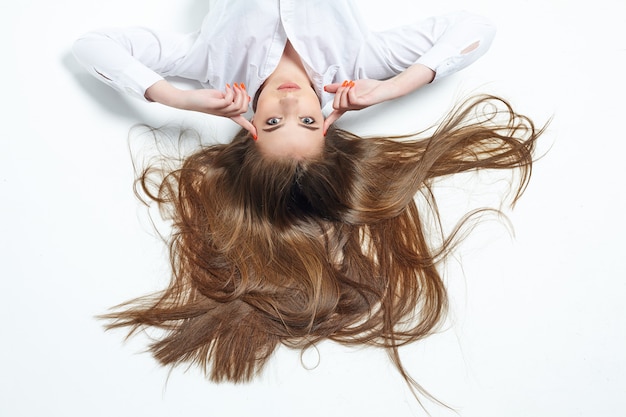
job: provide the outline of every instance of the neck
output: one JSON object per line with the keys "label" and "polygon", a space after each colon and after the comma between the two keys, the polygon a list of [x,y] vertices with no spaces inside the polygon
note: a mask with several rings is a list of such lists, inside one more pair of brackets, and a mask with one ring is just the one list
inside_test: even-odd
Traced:
{"label": "neck", "polygon": [[310,84],[310,80],[299,55],[293,47],[290,41],[287,41],[282,57],[277,67],[267,80],[278,79],[286,81],[302,82],[306,79],[306,83]]}

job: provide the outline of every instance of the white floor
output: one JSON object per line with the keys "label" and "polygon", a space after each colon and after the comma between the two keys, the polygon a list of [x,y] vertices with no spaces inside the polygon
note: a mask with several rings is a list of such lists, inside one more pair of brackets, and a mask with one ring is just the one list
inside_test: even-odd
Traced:
{"label": "white floor", "polygon": [[[93,316],[122,301],[162,287],[168,278],[166,254],[132,192],[133,174],[126,136],[132,124],[177,122],[229,132],[236,130],[231,121],[185,114],[123,98],[83,72],[68,52],[73,40],[83,32],[103,26],[143,25],[181,30],[195,30],[208,8],[208,1],[146,1],[26,0],[3,4],[0,19],[2,63],[2,135],[0,139],[0,359],[0,416],[420,416],[424,414],[380,350],[348,349],[325,343],[304,356],[302,365],[298,353],[281,349],[260,379],[248,385],[215,385],[204,380],[196,370],[163,370],[143,351],[145,340],[140,337],[123,345],[121,332],[105,333]],[[625,416],[626,410],[626,269],[624,237],[626,233],[624,98],[626,94],[626,4],[623,0],[587,2],[474,0],[422,3],[409,0],[387,0],[382,3],[362,2],[364,15],[378,28],[400,24],[424,16],[464,8],[490,16],[499,26],[498,37],[488,55],[469,68],[398,103],[343,118],[341,124],[360,133],[387,132],[391,124],[398,133],[430,125],[458,98],[476,92],[499,93],[540,123],[555,115],[540,148],[548,153],[537,163],[528,192],[509,216],[516,233],[512,238],[503,225],[493,222],[481,226],[464,245],[446,272],[452,298],[451,321],[443,333],[401,350],[409,371],[431,392],[466,417]],[[432,416],[453,416],[451,411],[426,402]],[[485,192],[475,178],[461,186]]]}

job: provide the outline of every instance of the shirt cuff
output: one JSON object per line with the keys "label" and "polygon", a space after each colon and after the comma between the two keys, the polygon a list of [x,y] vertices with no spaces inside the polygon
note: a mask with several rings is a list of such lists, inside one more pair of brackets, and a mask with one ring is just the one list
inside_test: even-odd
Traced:
{"label": "shirt cuff", "polygon": [[450,45],[436,44],[416,61],[417,64],[422,64],[435,71],[435,77],[433,81],[446,76],[458,70],[459,63],[463,58],[458,49]]}
{"label": "shirt cuff", "polygon": [[160,75],[139,62],[134,62],[122,70],[116,83],[123,92],[144,101],[148,101],[145,97],[145,93],[147,89],[158,81],[165,79]]}

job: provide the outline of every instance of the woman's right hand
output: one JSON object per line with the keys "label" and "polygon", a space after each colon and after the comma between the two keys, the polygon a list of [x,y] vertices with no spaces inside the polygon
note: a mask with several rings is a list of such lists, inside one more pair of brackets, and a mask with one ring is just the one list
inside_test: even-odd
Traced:
{"label": "woman's right hand", "polygon": [[172,107],[185,110],[196,111],[208,114],[229,118],[247,130],[256,138],[256,128],[243,115],[248,111],[250,99],[244,85],[234,84],[233,86],[227,85],[224,91],[209,89],[202,89],[182,90],[175,87],[165,80],[160,80],[147,89],[145,95],[148,100],[157,102]]}

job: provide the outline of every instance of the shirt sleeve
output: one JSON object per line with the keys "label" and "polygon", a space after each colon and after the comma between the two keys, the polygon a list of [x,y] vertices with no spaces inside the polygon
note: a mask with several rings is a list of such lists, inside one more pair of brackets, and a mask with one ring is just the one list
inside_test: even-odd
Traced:
{"label": "shirt sleeve", "polygon": [[176,63],[183,59],[195,40],[195,34],[183,34],[171,32],[157,32],[149,29],[136,27],[138,28],[112,29],[90,32],[80,37],[74,42],[72,50],[75,57],[92,75],[119,91],[145,100],[145,90],[158,81],[169,75],[177,75],[171,72],[176,67]]}
{"label": "shirt sleeve", "polygon": [[435,79],[439,79],[457,71],[473,63],[489,49],[496,32],[495,26],[486,18],[464,11],[460,11],[422,20],[415,23],[380,32],[372,32],[362,50],[361,58],[359,63],[363,70],[359,75],[367,78],[384,79],[394,76],[415,64],[425,65],[435,72]]}
{"label": "shirt sleeve", "polygon": [[416,63],[423,64],[436,72],[435,79],[441,78],[464,68],[476,61],[489,49],[495,36],[496,30],[495,26],[486,18],[466,12],[455,13],[428,19],[421,24],[423,30],[428,32],[432,46],[417,59]]}

